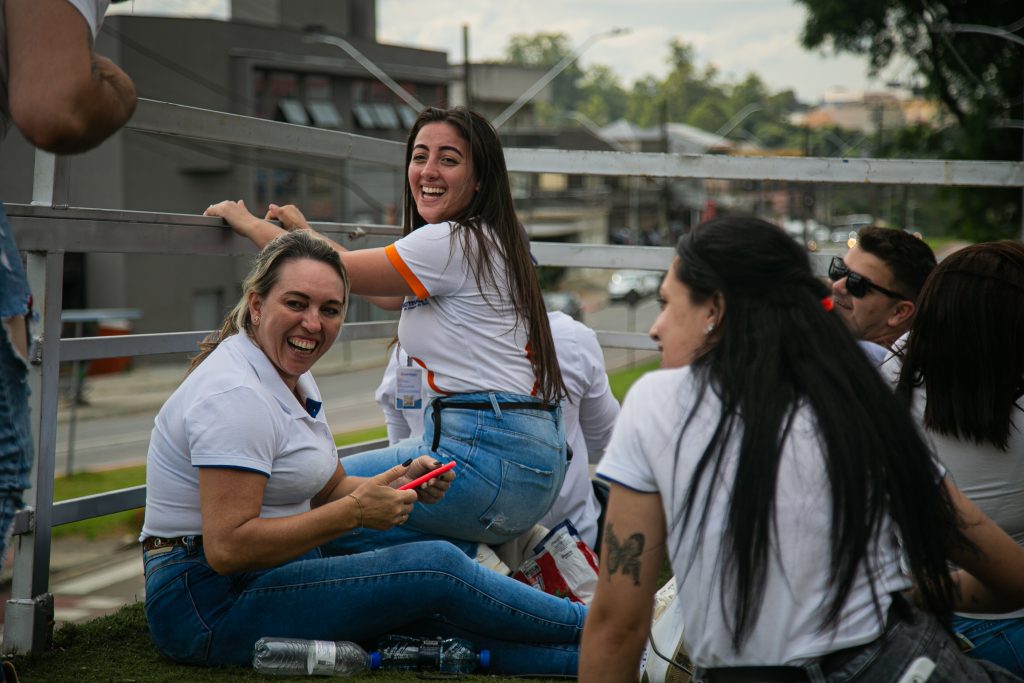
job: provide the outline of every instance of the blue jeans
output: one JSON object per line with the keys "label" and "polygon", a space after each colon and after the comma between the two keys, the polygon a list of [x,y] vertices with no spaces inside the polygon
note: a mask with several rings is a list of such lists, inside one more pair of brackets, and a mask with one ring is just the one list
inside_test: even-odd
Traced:
{"label": "blue jeans", "polygon": [[915,661],[921,657],[928,658],[936,667],[927,679],[928,683],[1003,683],[1020,682],[1018,678],[991,662],[972,659],[964,655],[947,629],[931,614],[917,609],[898,596],[888,616],[887,626],[883,635],[859,650],[834,671],[824,675],[819,664],[814,662],[804,666],[807,679],[813,683],[886,683],[899,681]]}
{"label": "blue jeans", "polygon": [[[0,323],[0,567],[7,547],[8,534],[15,512],[23,506],[23,491],[29,487],[34,448],[31,433],[29,407],[28,367],[24,359],[14,349],[5,326]],[[3,207],[0,203],[0,319],[26,315],[29,310],[29,291],[24,270]]]}
{"label": "blue jeans", "polygon": [[30,292],[26,276],[16,244],[2,203],[0,203],[0,318],[7,318],[27,314],[29,310],[29,300]]}
{"label": "blue jeans", "polygon": [[996,663],[1019,677],[1024,677],[1024,621],[1024,617],[1007,619],[975,619],[958,616],[954,616],[952,625],[953,631],[962,635],[974,645],[967,653],[968,656]]}
{"label": "blue jeans", "polygon": [[555,675],[576,673],[579,641],[587,609],[568,600],[551,596],[481,566],[447,542],[421,542],[353,555],[324,557],[318,549],[277,568],[221,576],[206,563],[202,546],[189,540],[188,547],[161,548],[144,553],[147,621],[157,649],[175,661],[205,665],[250,665],[256,640],[265,636],[354,641],[371,648],[376,637],[391,633],[468,637],[477,647],[491,650],[493,672],[509,675],[524,674]]}
{"label": "blue jeans", "polygon": [[889,621],[884,635],[855,655],[839,669],[827,676],[827,683],[873,683],[881,681],[897,681],[918,657],[928,657],[935,665],[934,671],[928,679],[928,683],[973,683],[990,682],[1008,683],[1019,680],[1001,668],[985,661],[970,659],[963,654],[947,629],[931,614],[912,607],[901,598],[896,599],[900,601],[889,614]]}
{"label": "blue jeans", "polygon": [[[455,478],[444,498],[435,505],[416,504],[406,524],[383,532],[367,530],[358,535],[349,534],[328,545],[333,553],[358,552],[385,546],[431,539],[448,539],[467,551],[479,543],[500,544],[526,533],[548,511],[560,491],[567,467],[565,443],[560,406],[547,410],[537,398],[495,392],[453,395],[450,401],[479,402],[479,409],[445,407],[440,414],[441,433],[436,454],[431,449],[435,431],[434,416],[435,401],[425,408],[424,433],[422,439],[409,439],[386,448],[346,457],[341,461],[348,475],[373,476],[410,458],[430,453],[441,462],[456,461]],[[528,402],[537,404],[537,409],[505,409],[492,407],[492,396],[495,402]]]}

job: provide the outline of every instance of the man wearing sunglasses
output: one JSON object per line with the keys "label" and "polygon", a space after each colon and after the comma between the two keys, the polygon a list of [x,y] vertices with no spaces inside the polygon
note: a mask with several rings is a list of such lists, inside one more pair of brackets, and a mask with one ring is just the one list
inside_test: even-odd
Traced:
{"label": "man wearing sunglasses", "polygon": [[843,257],[833,257],[829,270],[829,277],[832,281],[834,309],[842,318],[856,338],[864,342],[869,355],[879,361],[896,340],[909,330],[915,309],[917,295],[936,263],[934,253],[923,240],[901,230],[872,227],[867,227],[858,232],[858,243]]}

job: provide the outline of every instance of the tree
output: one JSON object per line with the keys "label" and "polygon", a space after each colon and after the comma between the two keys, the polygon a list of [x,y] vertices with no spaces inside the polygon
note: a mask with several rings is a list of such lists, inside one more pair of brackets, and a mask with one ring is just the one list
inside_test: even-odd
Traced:
{"label": "tree", "polygon": [[[512,36],[506,49],[506,63],[538,68],[549,69],[573,52],[569,37],[563,33],[538,33],[533,35],[519,34]],[[583,74],[578,62],[573,61],[552,81],[552,108],[540,108],[541,118],[547,119],[561,112],[573,111],[581,98],[578,83]]]}
{"label": "tree", "polygon": [[[1024,121],[1024,97],[1021,68],[1024,58],[1024,46],[996,36],[950,32],[948,27],[959,24],[973,24],[999,28],[1024,38],[1020,0],[988,0],[979,3],[962,0],[864,0],[854,3],[843,0],[797,0],[809,10],[802,36],[804,46],[865,55],[873,72],[878,72],[898,56],[911,60],[924,84],[923,91],[938,100],[959,123],[959,133],[949,157],[997,160],[1021,160],[1023,130],[1005,127],[1004,120]],[[1020,190],[961,191],[958,221],[966,237],[987,238],[1016,234],[1020,221]]]}
{"label": "tree", "polygon": [[603,125],[620,118],[627,112],[628,96],[614,72],[608,66],[597,64],[586,69],[578,83],[579,98],[574,109],[582,113],[598,124]]}

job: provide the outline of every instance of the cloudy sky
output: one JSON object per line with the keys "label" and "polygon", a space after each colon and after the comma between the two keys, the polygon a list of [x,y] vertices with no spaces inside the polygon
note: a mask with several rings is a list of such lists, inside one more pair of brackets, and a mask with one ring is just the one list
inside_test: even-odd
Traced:
{"label": "cloudy sky", "polygon": [[[462,24],[469,25],[471,61],[500,58],[511,34],[560,31],[570,36],[573,46],[579,46],[591,36],[617,27],[630,28],[629,34],[601,39],[584,52],[579,61],[584,65],[599,63],[612,67],[626,86],[646,75],[665,76],[669,41],[675,37],[695,46],[698,65],[715,64],[725,80],[735,81],[754,71],[774,90],[793,88],[804,102],[817,102],[825,91],[836,89],[857,90],[882,87],[885,80],[905,80],[909,74],[900,67],[892,68],[876,80],[868,80],[865,59],[850,56],[834,57],[804,50],[798,42],[805,11],[790,0],[482,0],[431,0],[425,3],[408,0],[378,0],[378,41],[447,51],[452,63],[462,62]],[[135,0],[112,7],[111,12],[168,13],[224,18],[227,14],[227,0]]]}

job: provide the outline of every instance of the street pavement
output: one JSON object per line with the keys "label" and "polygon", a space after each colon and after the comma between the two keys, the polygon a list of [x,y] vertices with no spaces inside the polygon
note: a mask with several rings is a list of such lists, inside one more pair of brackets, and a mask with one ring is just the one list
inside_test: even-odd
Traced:
{"label": "street pavement", "polygon": [[[75,406],[74,471],[143,463],[153,416],[184,376],[184,362],[139,364],[130,371],[114,375],[89,377],[85,405]],[[114,611],[127,604],[145,600],[141,553],[135,537],[102,538],[93,540],[76,537],[61,537],[51,545],[50,590],[55,596],[55,623],[80,623]],[[335,432],[342,432],[382,425],[383,419],[372,397],[387,357],[387,339],[338,343],[316,365],[315,373],[328,410],[328,420]],[[587,325],[600,330],[626,330],[628,316],[624,305],[607,305],[603,291],[585,290],[581,293]],[[58,417],[57,474],[63,474],[69,447],[70,408],[65,400]],[[606,350],[606,363],[610,371],[633,362],[643,362],[656,354],[612,349]],[[658,310],[653,301],[644,301],[635,312],[634,331],[646,331]],[[10,592],[10,556],[0,574],[0,601],[6,602]],[[93,452],[101,454],[99,459],[87,457]]]}

